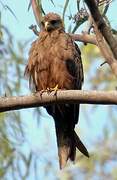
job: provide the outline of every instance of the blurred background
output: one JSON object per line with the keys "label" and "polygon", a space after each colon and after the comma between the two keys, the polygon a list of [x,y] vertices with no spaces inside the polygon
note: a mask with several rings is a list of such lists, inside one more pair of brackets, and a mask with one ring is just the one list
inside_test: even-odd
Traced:
{"label": "blurred background", "polygon": [[[67,167],[61,171],[59,169],[54,124],[53,119],[46,112],[44,108],[35,108],[10,112],[0,114],[0,179],[7,180],[69,180],[75,180],[79,179],[88,180],[92,179],[97,180],[110,180],[117,179],[117,106],[81,105],[79,123],[76,129],[77,132],[88,149],[90,156],[89,160],[77,151],[77,156],[75,164],[69,163]],[[36,24],[32,9],[32,8],[28,11],[29,0],[24,0],[20,1],[14,0],[11,1],[7,0],[0,0],[0,96],[26,95],[30,93],[28,82],[24,77],[24,71],[28,58],[28,54],[31,44],[37,37],[28,27],[32,24]],[[84,69],[85,79],[83,87],[84,90],[115,90],[117,87],[117,82],[108,65],[99,66],[104,62],[104,60],[98,49],[95,45],[79,43],[82,54],[82,58]],[[58,0],[60,1],[51,0],[43,1],[37,1],[41,3],[42,13],[55,12],[61,15],[64,19],[66,32],[80,33],[87,30],[89,25],[88,26],[86,11],[82,17],[81,16],[86,6],[82,0]],[[104,16],[108,17],[108,24],[111,25],[113,31],[116,35],[117,23],[117,0],[113,0],[109,5],[105,3],[100,7],[100,11]]]}

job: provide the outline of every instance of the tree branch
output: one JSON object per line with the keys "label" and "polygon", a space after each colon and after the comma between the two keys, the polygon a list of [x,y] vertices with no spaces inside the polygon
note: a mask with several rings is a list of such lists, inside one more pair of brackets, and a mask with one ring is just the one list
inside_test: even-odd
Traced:
{"label": "tree branch", "polygon": [[[71,36],[74,41],[77,41],[85,43],[90,43],[96,45],[97,45],[96,39],[95,35],[89,35],[88,33],[78,34],[74,34],[70,33],[69,35]],[[37,30],[37,26],[36,25],[32,25],[28,28],[31,29],[34,33],[35,35],[39,36],[39,31]]]}
{"label": "tree branch", "polygon": [[[91,21],[92,22],[93,22],[95,34],[96,36],[95,35],[96,39],[98,48],[99,46],[100,51],[105,59],[106,59],[106,61],[109,65],[112,71],[115,75],[117,78],[117,58],[115,58],[117,52],[115,54],[115,48],[116,50],[117,51],[117,42],[115,38],[112,34],[110,28],[108,27],[103,19],[103,18],[100,13],[97,6],[96,7],[96,2],[95,4],[94,0],[88,0],[90,1],[85,0],[90,10],[91,14],[89,17]],[[110,33],[110,37],[109,35]]]}
{"label": "tree branch", "polygon": [[57,96],[53,95],[54,92],[53,92],[49,94],[45,93],[44,92],[42,96],[41,97],[39,91],[38,93],[26,96],[12,97],[0,97],[0,112],[2,112],[16,110],[28,108],[30,108],[42,106],[53,104],[70,103],[74,103],[91,104],[110,105],[117,105],[117,91],[107,91],[109,92],[101,91],[93,91],[75,90],[69,90],[65,91],[63,90],[59,90],[61,91],[57,91]]}
{"label": "tree branch", "polygon": [[99,31],[100,31],[107,42],[111,50],[112,51],[115,58],[116,60],[117,58],[117,42],[115,38],[114,38],[110,29],[107,25],[103,18],[98,9],[98,7],[95,2],[94,0],[85,0],[86,3],[88,7],[95,22]]}
{"label": "tree branch", "polygon": [[97,45],[96,39],[95,35],[89,35],[88,33],[84,33],[82,34],[69,34],[72,38],[74,41],[80,41],[78,42],[88,43],[92,44]]}
{"label": "tree branch", "polygon": [[112,71],[115,75],[117,78],[117,61],[113,56],[112,52],[109,47],[107,43],[98,29],[96,23],[95,25],[95,20],[94,22],[94,28],[96,36],[97,44],[103,56],[106,60],[107,63],[109,64]]}
{"label": "tree branch", "polygon": [[34,13],[37,24],[40,26],[40,23],[42,19],[41,9],[40,5],[39,7],[36,0],[31,0],[33,12]]}

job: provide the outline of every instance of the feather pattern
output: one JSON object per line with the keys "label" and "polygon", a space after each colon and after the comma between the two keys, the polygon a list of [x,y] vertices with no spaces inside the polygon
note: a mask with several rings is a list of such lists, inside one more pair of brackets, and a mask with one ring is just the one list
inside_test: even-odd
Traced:
{"label": "feather pattern", "polygon": [[[83,76],[83,68],[81,58],[81,54],[79,49],[77,45],[67,33],[65,33],[62,21],[59,15],[53,13],[49,13],[44,17],[43,22],[43,26],[41,31],[40,36],[37,40],[33,42],[30,50],[29,55],[28,63],[25,70],[25,74],[29,76],[29,84],[34,83],[36,91],[45,90],[48,88],[54,88],[57,84],[59,89],[64,89],[68,90],[73,89],[81,89],[84,77]],[[58,151],[60,167],[61,169],[65,166],[68,159],[75,160],[76,148],[78,148],[85,156],[89,157],[88,151],[83,144],[80,139],[74,131],[75,125],[78,121],[79,113],[79,104],[60,104],[62,105],[57,105],[45,106],[48,113],[54,117],[57,140]],[[44,23],[48,21],[49,26],[48,30],[44,27]],[[56,26],[53,25],[56,24]]]}

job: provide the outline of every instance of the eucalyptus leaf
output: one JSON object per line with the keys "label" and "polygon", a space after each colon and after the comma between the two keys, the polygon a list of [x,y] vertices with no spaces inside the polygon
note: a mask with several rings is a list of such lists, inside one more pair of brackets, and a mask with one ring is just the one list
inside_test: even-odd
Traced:
{"label": "eucalyptus leaf", "polygon": [[63,10],[63,17],[62,15],[63,19],[64,21],[66,11],[69,3],[71,1],[69,0],[65,0],[65,2]]}

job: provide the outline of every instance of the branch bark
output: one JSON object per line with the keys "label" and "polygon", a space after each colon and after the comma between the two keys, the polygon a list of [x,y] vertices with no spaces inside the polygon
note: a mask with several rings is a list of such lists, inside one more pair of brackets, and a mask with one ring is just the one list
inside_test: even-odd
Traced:
{"label": "branch bark", "polygon": [[96,40],[97,42],[97,46],[99,47],[100,51],[105,59],[106,59],[106,61],[109,65],[112,71],[117,78],[117,57],[116,59],[117,51],[117,42],[110,29],[106,24],[102,16],[99,11],[97,6],[94,0],[85,0],[86,4],[87,3],[89,10],[90,8],[91,15],[89,16],[91,21],[92,22],[93,22]]}
{"label": "branch bark", "polygon": [[92,44],[97,45],[96,39],[95,35],[90,35],[87,33],[88,34],[84,33],[82,34],[69,34],[72,38],[74,41],[80,41],[78,42],[88,43]]}
{"label": "branch bark", "polygon": [[35,16],[36,21],[40,28],[40,23],[42,19],[41,9],[40,5],[39,7],[36,1],[37,0],[31,0],[33,12]]}
{"label": "branch bark", "polygon": [[97,6],[94,0],[85,0],[86,3],[88,7],[95,22],[97,26],[99,31],[100,31],[107,42],[111,50],[112,51],[115,58],[116,60],[117,58],[117,42],[115,38],[114,38],[110,29],[107,25],[99,11]]}
{"label": "branch bark", "polygon": [[53,92],[49,94],[45,93],[44,92],[42,96],[41,97],[39,92],[35,94],[27,95],[29,96],[9,97],[0,97],[0,112],[10,111],[14,110],[18,110],[27,108],[31,108],[36,107],[55,104],[72,103],[93,104],[108,105],[117,105],[117,91],[107,91],[109,92],[101,91],[93,91],[75,90],[69,90],[65,91],[63,90],[59,90],[61,91],[57,91],[57,96],[53,95],[54,92]]}
{"label": "branch bark", "polygon": [[98,29],[96,24],[95,23],[94,21],[94,28],[96,36],[97,44],[100,50],[100,51],[105,59],[106,59],[106,61],[109,65],[112,71],[115,75],[117,78],[117,61],[113,56],[112,52],[109,47],[107,43]]}

